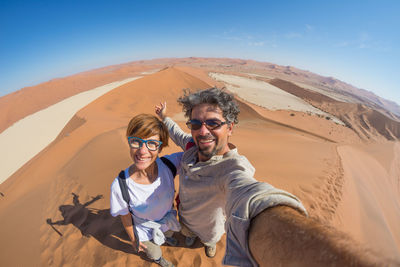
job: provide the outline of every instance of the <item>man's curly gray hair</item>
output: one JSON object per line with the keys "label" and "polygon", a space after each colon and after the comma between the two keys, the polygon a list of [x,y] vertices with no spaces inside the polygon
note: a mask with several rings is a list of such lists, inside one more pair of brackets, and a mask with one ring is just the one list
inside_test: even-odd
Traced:
{"label": "man's curly gray hair", "polygon": [[191,93],[189,89],[184,89],[184,95],[178,98],[178,102],[183,106],[183,110],[186,117],[191,118],[192,109],[196,106],[202,104],[207,104],[216,105],[223,111],[223,116],[228,122],[238,124],[238,115],[240,111],[239,107],[232,94],[228,93],[223,89],[219,89],[214,87],[215,88],[211,88]]}

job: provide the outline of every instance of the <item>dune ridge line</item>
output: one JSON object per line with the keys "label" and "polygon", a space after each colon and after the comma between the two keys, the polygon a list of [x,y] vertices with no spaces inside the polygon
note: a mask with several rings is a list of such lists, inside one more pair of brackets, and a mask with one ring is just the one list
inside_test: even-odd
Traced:
{"label": "dune ridge line", "polygon": [[0,134],[0,145],[3,153],[0,154],[0,162],[2,162],[2,167],[0,170],[0,184],[54,140],[63,128],[74,115],[77,111],[104,94],[122,85],[142,77],[143,76],[137,76],[100,86],[88,91],[83,92],[63,100],[49,107],[39,111],[24,118],[15,123]]}

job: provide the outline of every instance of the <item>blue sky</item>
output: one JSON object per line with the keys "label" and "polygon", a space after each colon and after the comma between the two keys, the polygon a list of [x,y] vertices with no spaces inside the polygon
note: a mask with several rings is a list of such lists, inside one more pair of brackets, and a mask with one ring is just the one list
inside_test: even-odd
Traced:
{"label": "blue sky", "polygon": [[191,1],[187,0],[157,1],[73,1],[38,1],[0,0],[0,96],[27,86],[99,67],[137,60],[167,57],[227,57],[258,60],[301,68],[326,76],[332,76],[358,87],[372,91],[383,97],[400,103],[399,73],[400,51],[400,1],[368,1],[294,1]]}

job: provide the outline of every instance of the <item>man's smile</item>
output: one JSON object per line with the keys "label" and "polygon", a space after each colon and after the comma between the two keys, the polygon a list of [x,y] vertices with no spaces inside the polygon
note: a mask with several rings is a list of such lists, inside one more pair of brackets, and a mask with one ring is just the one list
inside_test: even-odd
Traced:
{"label": "man's smile", "polygon": [[199,144],[207,146],[212,145],[214,142],[215,144],[215,138],[214,138],[210,136],[201,136],[197,138]]}

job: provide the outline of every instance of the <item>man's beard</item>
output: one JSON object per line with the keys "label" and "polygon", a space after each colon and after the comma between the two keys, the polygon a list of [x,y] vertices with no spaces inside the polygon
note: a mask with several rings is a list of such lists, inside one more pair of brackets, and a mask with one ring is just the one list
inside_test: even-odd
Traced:
{"label": "man's beard", "polygon": [[199,153],[205,157],[205,158],[210,159],[210,158],[218,153],[217,148],[215,145],[214,147],[211,151],[207,151],[204,149],[200,149],[199,147]]}
{"label": "man's beard", "polygon": [[[218,147],[218,139],[211,135],[207,135],[205,136],[201,136],[197,137],[197,145],[199,153],[206,158],[209,159],[218,153],[223,148]],[[205,140],[211,139],[210,138],[214,140],[215,144],[211,151],[208,151],[209,148],[200,148],[200,140],[204,139]]]}

